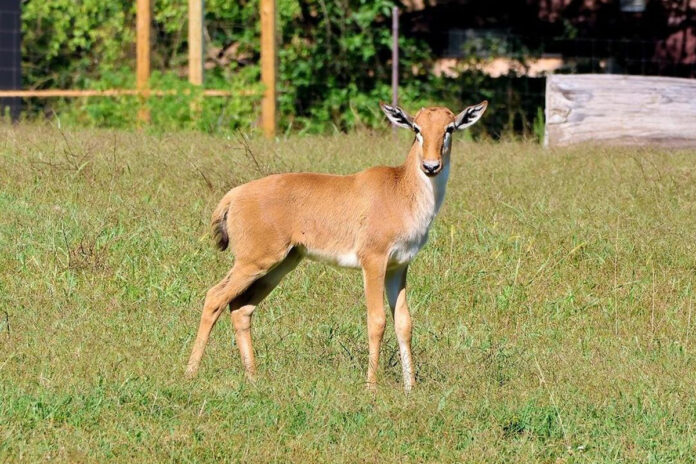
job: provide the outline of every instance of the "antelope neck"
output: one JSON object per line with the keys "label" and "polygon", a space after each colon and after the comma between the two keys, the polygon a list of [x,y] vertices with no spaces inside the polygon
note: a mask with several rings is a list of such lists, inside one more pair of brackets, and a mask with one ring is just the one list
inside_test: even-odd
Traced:
{"label": "antelope neck", "polygon": [[450,158],[449,153],[442,157],[442,170],[436,176],[432,177],[427,176],[421,169],[420,162],[422,148],[418,142],[414,140],[404,165],[404,176],[403,180],[411,191],[415,190],[419,193],[424,186],[428,196],[432,195],[434,211],[432,213],[433,217],[437,214],[443,202],[446,191],[450,168]]}

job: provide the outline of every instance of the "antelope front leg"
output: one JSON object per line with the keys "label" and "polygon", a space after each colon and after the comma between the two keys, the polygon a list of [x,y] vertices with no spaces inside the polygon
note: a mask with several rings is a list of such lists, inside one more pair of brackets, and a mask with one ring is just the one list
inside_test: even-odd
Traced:
{"label": "antelope front leg", "polygon": [[369,350],[369,359],[367,377],[367,385],[369,390],[375,390],[377,383],[376,373],[379,361],[379,352],[385,326],[385,316],[383,302],[385,269],[386,265],[386,261],[381,259],[366,260],[363,264],[363,271],[367,308],[367,326]]}
{"label": "antelope front leg", "polygon": [[407,393],[410,392],[415,384],[415,371],[413,365],[411,348],[412,328],[411,317],[407,303],[406,292],[406,282],[407,266],[391,270],[387,272],[385,283],[387,296],[392,313],[394,321],[395,330],[398,342],[402,367],[404,385],[404,389]]}

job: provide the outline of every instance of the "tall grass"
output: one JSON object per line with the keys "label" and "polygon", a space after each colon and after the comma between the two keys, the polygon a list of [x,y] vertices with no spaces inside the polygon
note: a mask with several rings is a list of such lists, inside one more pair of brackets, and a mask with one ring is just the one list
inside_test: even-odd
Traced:
{"label": "tall grass", "polygon": [[348,173],[376,164],[395,164],[403,161],[410,139],[404,134],[396,141],[385,133],[292,138],[275,143],[257,139],[221,138],[181,132],[162,135],[101,130],[68,131],[45,125],[0,126],[0,461],[61,461],[440,462],[694,462],[696,454],[696,408],[694,306],[696,203],[695,153],[647,149],[586,147],[550,151],[528,143],[455,143],[448,196],[427,245],[410,268],[409,285],[418,386],[409,397],[402,393],[396,340],[390,328],[384,340],[379,392],[373,397],[364,388],[367,353],[361,274],[312,263],[301,264],[259,308],[253,324],[260,376],[254,385],[245,381],[227,317],[217,324],[198,378],[187,382],[183,376],[205,293],[231,266],[232,256],[214,251],[207,227],[210,212],[225,190],[270,172],[306,170]]}

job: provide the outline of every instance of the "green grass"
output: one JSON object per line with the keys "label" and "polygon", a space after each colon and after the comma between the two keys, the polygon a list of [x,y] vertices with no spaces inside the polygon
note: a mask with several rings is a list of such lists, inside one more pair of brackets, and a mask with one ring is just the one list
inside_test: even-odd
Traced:
{"label": "green grass", "polygon": [[186,381],[183,375],[206,290],[227,272],[233,257],[214,250],[207,226],[212,208],[229,187],[271,172],[302,170],[348,173],[376,164],[400,164],[409,146],[406,133],[395,142],[388,133],[294,138],[275,143],[254,138],[246,143],[192,133],[153,134],[91,130],[63,132],[49,125],[0,126],[0,461],[141,462],[179,461],[326,462],[696,462],[696,314],[692,314],[696,279],[696,153],[627,148],[578,148],[548,151],[533,143],[455,143],[448,196],[426,246],[410,268],[409,280],[418,386],[410,396],[403,395],[395,336],[389,326],[383,343],[379,391],[373,396],[364,389],[367,352],[361,274],[305,261],[258,309],[253,325],[260,379],[253,385],[245,381],[227,316],[216,325],[197,380]]}

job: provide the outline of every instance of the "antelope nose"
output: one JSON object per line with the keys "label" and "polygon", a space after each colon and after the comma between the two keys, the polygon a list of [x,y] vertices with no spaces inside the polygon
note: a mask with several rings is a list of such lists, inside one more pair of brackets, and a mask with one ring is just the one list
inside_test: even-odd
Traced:
{"label": "antelope nose", "polygon": [[424,161],[422,165],[423,167],[424,172],[428,175],[432,175],[438,172],[438,171],[440,167],[440,162],[438,161]]}

